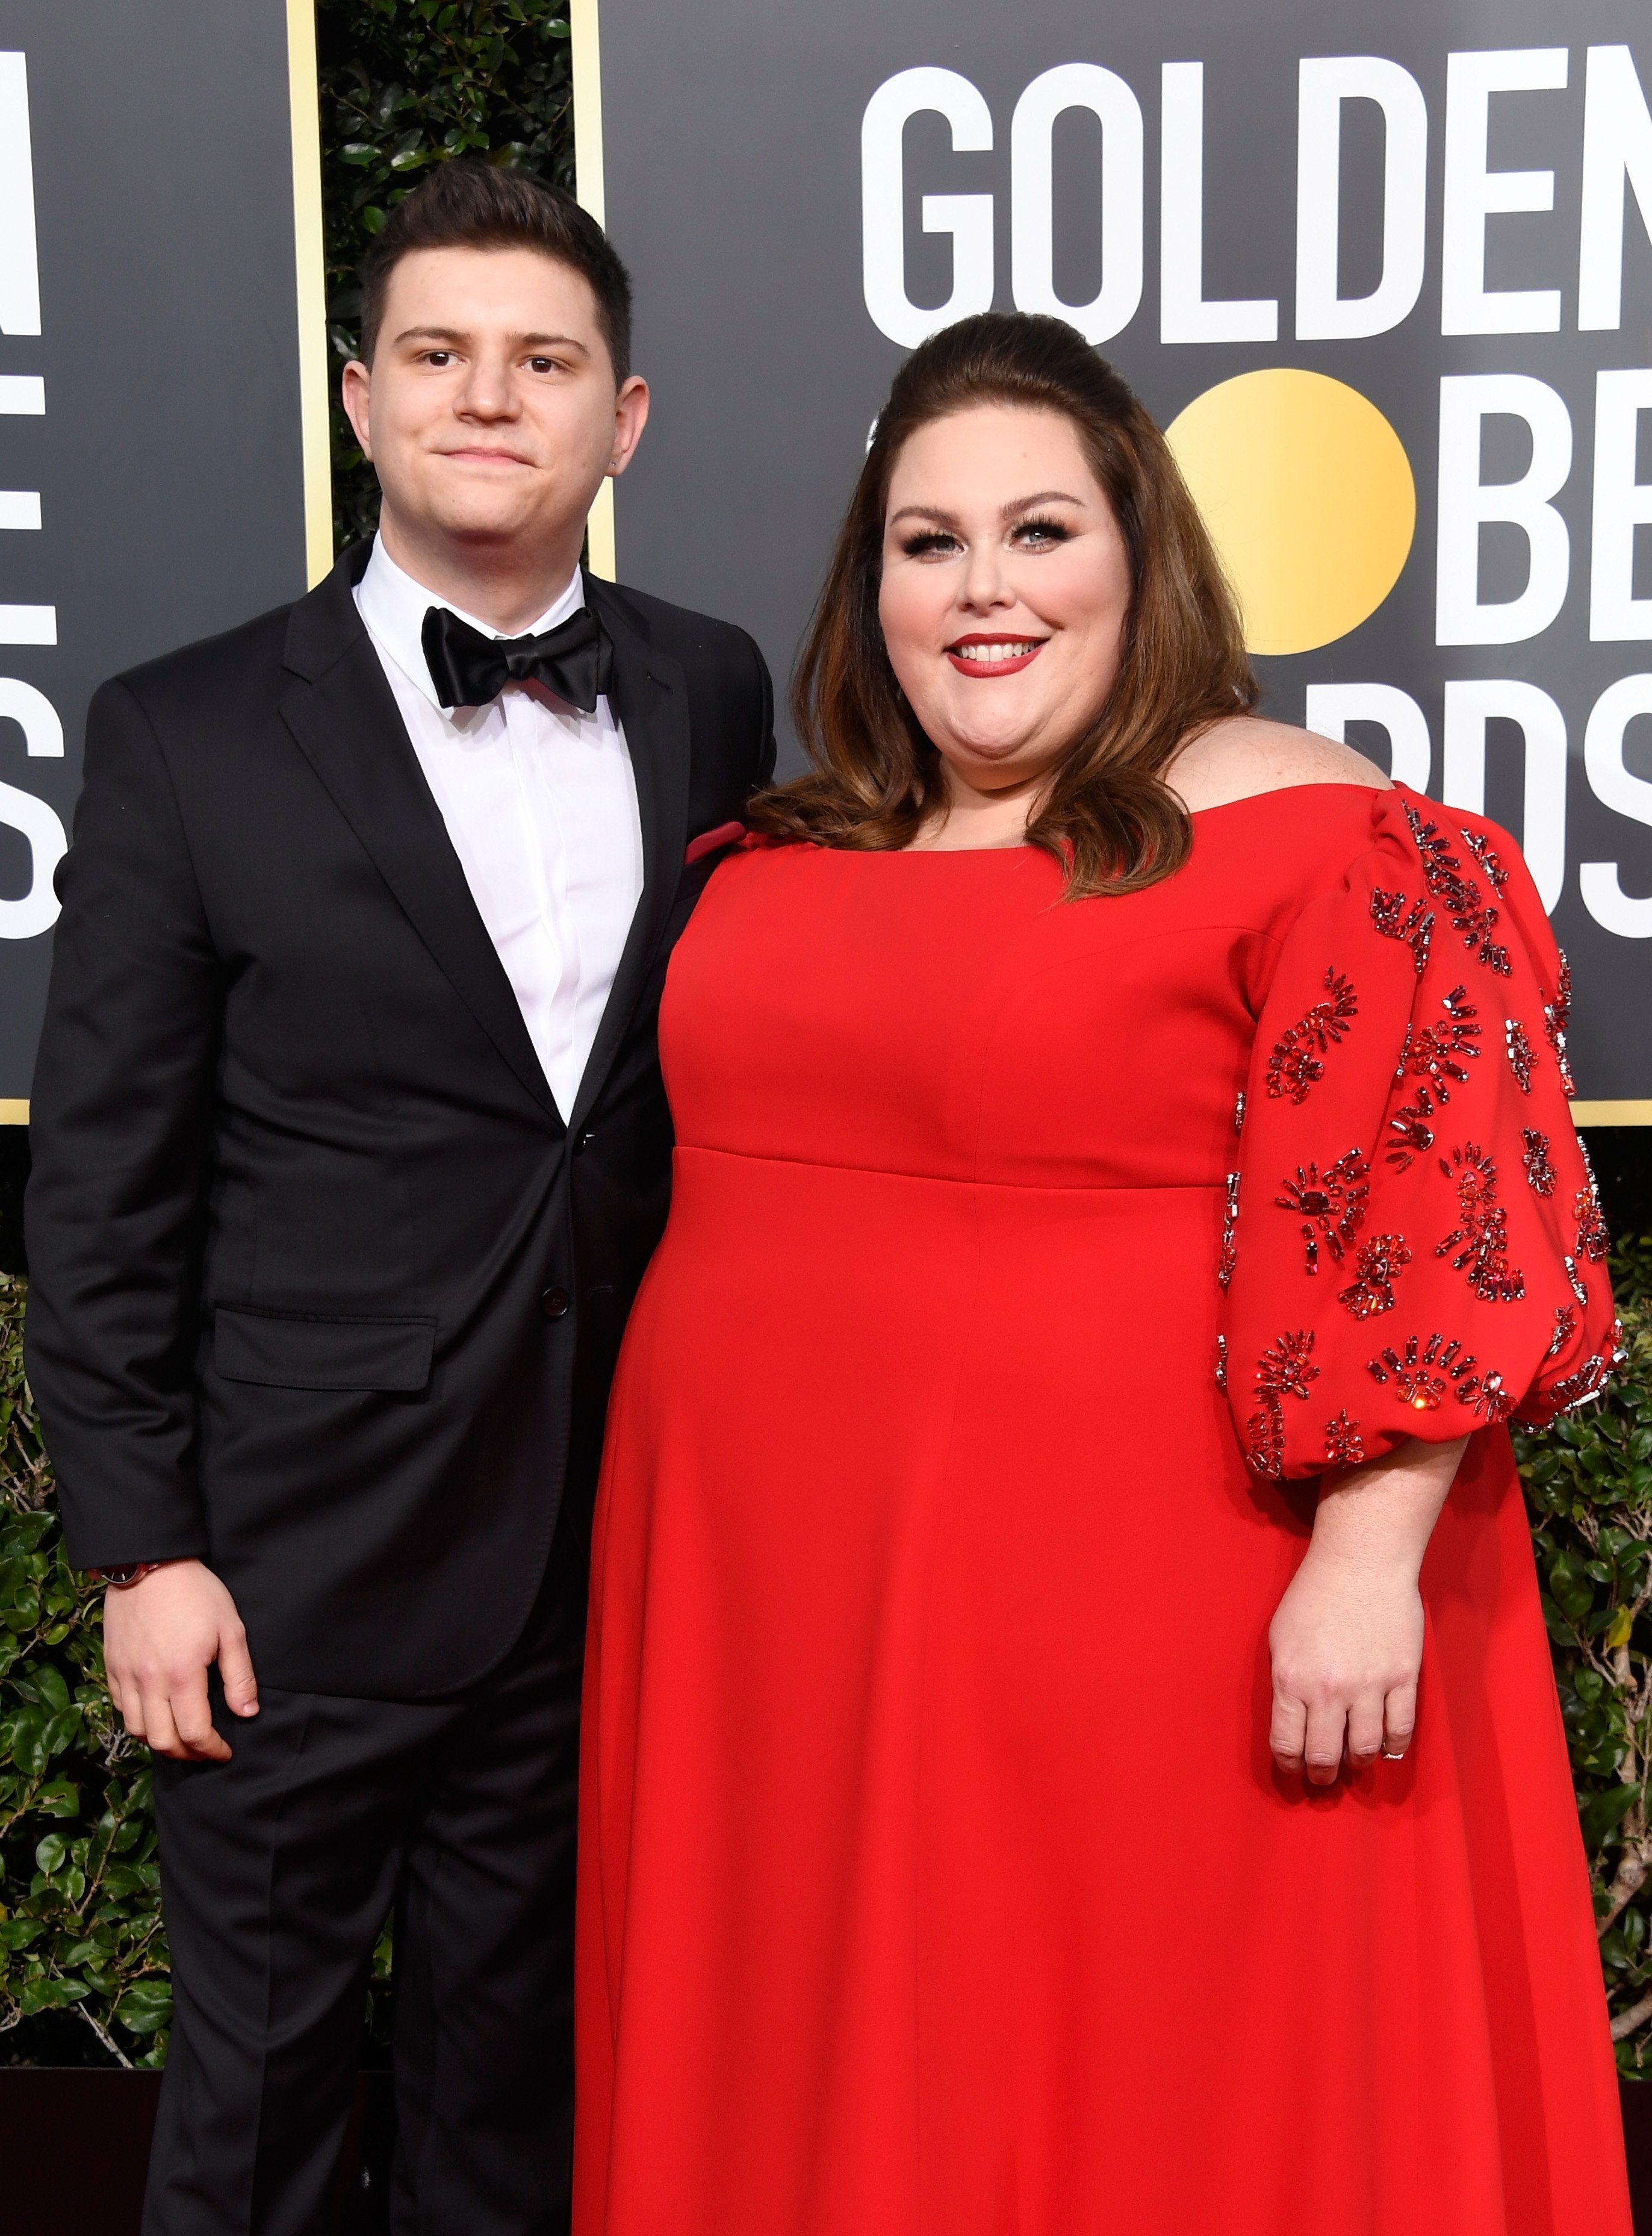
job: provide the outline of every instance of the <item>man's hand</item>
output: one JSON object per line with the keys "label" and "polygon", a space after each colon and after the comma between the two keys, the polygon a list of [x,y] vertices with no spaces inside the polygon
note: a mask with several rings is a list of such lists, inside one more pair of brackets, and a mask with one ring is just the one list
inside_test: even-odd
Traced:
{"label": "man's hand", "polygon": [[166,1562],[128,1587],[111,1587],[105,1594],[103,1631],[106,1668],[110,1697],[128,1733],[159,1753],[180,1760],[228,1760],[232,1752],[212,1723],[206,1673],[213,1661],[219,1665],[226,1706],[238,1716],[251,1717],[258,1713],[257,1687],[242,1625],[230,1592],[202,1562],[191,1559]]}

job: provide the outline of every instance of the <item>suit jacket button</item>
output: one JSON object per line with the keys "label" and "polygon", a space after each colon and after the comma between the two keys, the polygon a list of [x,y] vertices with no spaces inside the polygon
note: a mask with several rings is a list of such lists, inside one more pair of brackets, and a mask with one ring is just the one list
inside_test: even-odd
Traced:
{"label": "suit jacket button", "polygon": [[559,1286],[546,1290],[541,1298],[541,1310],[546,1319],[554,1321],[560,1320],[568,1314],[571,1305],[571,1299],[567,1291]]}

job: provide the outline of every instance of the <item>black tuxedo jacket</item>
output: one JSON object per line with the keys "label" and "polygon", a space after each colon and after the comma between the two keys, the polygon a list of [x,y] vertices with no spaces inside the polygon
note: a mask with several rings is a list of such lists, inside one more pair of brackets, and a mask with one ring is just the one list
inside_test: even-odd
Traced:
{"label": "black tuxedo jacket", "polygon": [[575,1108],[559,1111],[351,595],[369,549],[361,545],[298,603],[115,679],[95,699],[31,1109],[27,1358],[77,1566],[200,1555],[235,1594],[260,1679],[280,1687],[410,1700],[461,1692],[509,1649],[534,1601],[562,1503],[587,1528],[608,1384],[629,1304],[665,1220],[672,1135],[656,1053],[656,1014],[667,957],[719,854],[685,862],[692,841],[736,820],[773,765],[770,682],[757,648],[740,630],[593,579],[586,589],[614,645],[613,697],[638,779],[645,888]]}

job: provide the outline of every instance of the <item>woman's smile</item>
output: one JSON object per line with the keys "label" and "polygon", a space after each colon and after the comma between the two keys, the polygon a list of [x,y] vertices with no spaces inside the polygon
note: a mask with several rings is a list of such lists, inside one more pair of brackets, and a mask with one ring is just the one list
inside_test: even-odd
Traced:
{"label": "woman's smile", "polygon": [[977,679],[1004,676],[1022,672],[1032,663],[1048,640],[1022,636],[973,633],[959,638],[946,648],[946,656],[956,672]]}

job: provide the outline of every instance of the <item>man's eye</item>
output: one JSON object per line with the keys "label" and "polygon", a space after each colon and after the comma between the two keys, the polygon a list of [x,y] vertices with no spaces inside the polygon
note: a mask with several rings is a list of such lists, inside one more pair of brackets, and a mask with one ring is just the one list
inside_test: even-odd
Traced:
{"label": "man's eye", "polygon": [[442,368],[451,362],[453,353],[446,351],[433,351],[426,353],[426,362],[434,367]]}
{"label": "man's eye", "polygon": [[536,356],[528,360],[529,367],[536,372],[543,372],[555,369],[556,360],[551,358],[543,356]]}

